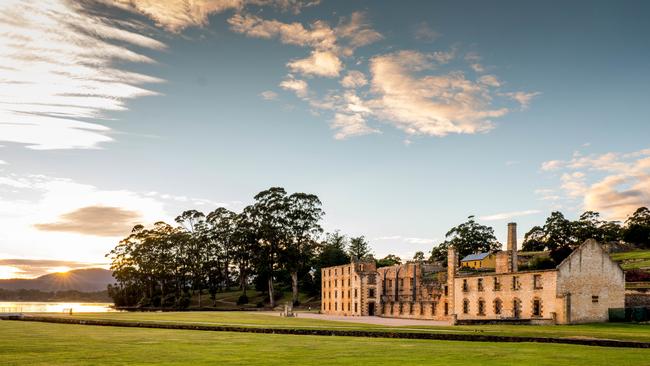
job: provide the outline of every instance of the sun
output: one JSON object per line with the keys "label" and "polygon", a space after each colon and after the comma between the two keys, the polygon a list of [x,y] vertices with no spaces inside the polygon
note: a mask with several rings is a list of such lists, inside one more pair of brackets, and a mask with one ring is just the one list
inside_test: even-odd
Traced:
{"label": "sun", "polygon": [[68,273],[71,269],[70,267],[64,266],[58,266],[60,267],[55,267],[51,268],[51,272],[56,273],[63,274]]}

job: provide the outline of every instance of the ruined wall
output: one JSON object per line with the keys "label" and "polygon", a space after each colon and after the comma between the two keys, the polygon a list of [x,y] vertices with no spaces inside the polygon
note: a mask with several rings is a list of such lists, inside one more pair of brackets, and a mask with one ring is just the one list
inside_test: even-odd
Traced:
{"label": "ruined wall", "polygon": [[617,263],[611,260],[608,254],[604,252],[598,243],[594,240],[588,240],[578,248],[558,266],[558,296],[562,297],[565,313],[562,323],[578,323],[608,321],[608,308],[622,308],[625,304],[625,278],[624,273]]}
{"label": "ruined wall", "polygon": [[[479,319],[491,320],[496,319],[528,319],[553,321],[557,317],[558,307],[556,296],[557,274],[554,270],[524,272],[459,275],[454,278],[454,306],[453,310],[458,320]],[[539,311],[535,312],[535,301],[538,301],[538,307]],[[516,285],[513,287],[513,278],[516,278]],[[482,312],[479,304],[482,300],[483,304]],[[497,308],[500,301],[500,312]]]}
{"label": "ruined wall", "polygon": [[435,272],[426,270],[427,265],[419,263],[407,263],[407,264],[378,268],[378,279],[381,283],[380,289],[381,293],[380,303],[377,315],[388,317],[440,320],[447,319],[449,315],[445,313],[445,304],[447,300],[444,289],[446,285],[446,273],[441,271]]}

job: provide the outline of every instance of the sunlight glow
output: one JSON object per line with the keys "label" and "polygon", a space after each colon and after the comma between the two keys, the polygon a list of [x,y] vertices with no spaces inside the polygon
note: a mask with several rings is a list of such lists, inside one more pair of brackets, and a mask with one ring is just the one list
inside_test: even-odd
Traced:
{"label": "sunlight glow", "polygon": [[18,267],[0,265],[0,279],[21,278],[21,273],[25,272]]}

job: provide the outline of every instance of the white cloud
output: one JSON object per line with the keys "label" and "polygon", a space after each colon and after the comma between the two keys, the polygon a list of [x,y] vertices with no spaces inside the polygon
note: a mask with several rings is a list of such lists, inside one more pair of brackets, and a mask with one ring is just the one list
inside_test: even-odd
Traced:
{"label": "white cloud", "polygon": [[156,24],[173,32],[178,32],[188,27],[201,27],[208,24],[210,15],[222,13],[229,10],[241,10],[248,6],[271,6],[283,10],[288,10],[298,13],[302,8],[318,4],[320,1],[278,0],[163,0],[102,0],[107,3],[118,6],[124,9],[143,14],[156,22]]}
{"label": "white cloud", "polygon": [[541,94],[540,92],[509,92],[507,93],[503,93],[502,95],[509,97],[519,103],[522,110],[524,110],[528,108],[533,98]]}
{"label": "white cloud", "polygon": [[110,19],[87,13],[83,3],[60,0],[46,2],[6,0],[0,3],[0,84],[0,140],[24,144],[33,149],[93,148],[104,142],[111,141],[109,128],[101,124],[82,121],[91,118],[95,120],[104,118],[106,111],[125,110],[127,100],[156,93],[141,86],[142,84],[160,82],[160,79],[137,73],[120,70],[115,65],[119,62],[153,63],[152,59],[143,54],[132,51],[124,45],[160,50],[165,48],[165,44],[128,29],[137,27],[126,21],[121,22],[119,27]]}
{"label": "white cloud", "polygon": [[540,210],[526,210],[522,211],[516,211],[506,212],[488,215],[479,217],[480,220],[489,221],[509,220],[518,217],[532,215],[540,213]]}
{"label": "white cloud", "polygon": [[298,97],[303,98],[308,98],[308,85],[306,81],[292,78],[290,77],[279,84],[280,87],[286,90],[293,91]]}
{"label": "white cloud", "polygon": [[[578,152],[569,160],[564,161],[558,160],[547,161],[542,164],[542,171],[559,172],[560,186],[565,196],[560,198],[570,201],[577,198],[580,202],[578,209],[600,211],[605,217],[622,221],[639,207],[650,205],[650,149],[644,149],[629,153],[611,153],[583,155]],[[551,192],[540,192],[547,198],[559,199],[560,196]]]}
{"label": "white cloud", "polygon": [[0,165],[7,165],[8,163],[6,161],[2,160],[0,160]]}
{"label": "white cloud", "polygon": [[349,137],[358,136],[376,133],[380,133],[380,131],[369,126],[367,124],[363,116],[359,113],[348,114],[340,113],[336,113],[333,120],[331,121],[330,126],[332,129],[336,130],[335,139],[340,140],[345,139]]}
{"label": "white cloud", "polygon": [[317,50],[312,52],[310,56],[306,58],[290,61],[287,65],[292,72],[300,73],[306,75],[313,75],[325,77],[337,77],[339,74],[343,66],[337,55],[330,51],[319,51]]}
{"label": "white cloud", "polygon": [[278,96],[277,93],[276,93],[272,91],[268,90],[260,93],[260,96],[265,100],[273,100],[277,99]]}
{"label": "white cloud", "polygon": [[342,78],[340,82],[343,87],[348,88],[357,88],[365,86],[367,84],[367,80],[365,76],[362,72],[356,70],[352,70],[347,72],[346,76]]}
{"label": "white cloud", "polygon": [[450,133],[475,133],[488,131],[494,127],[490,119],[505,115],[509,110],[505,108],[492,108],[490,104],[492,99],[490,87],[467,79],[462,72],[452,72],[440,75],[415,76],[414,72],[434,68],[430,61],[431,56],[417,51],[402,51],[394,53],[374,57],[370,60],[371,80],[371,89],[378,97],[368,102],[376,116],[387,121],[411,135],[445,136]]}
{"label": "white cloud", "polygon": [[379,32],[375,31],[367,20],[366,14],[362,12],[353,12],[349,18],[342,18],[335,30],[335,34],[340,38],[346,40],[347,44],[345,50],[342,52],[347,56],[351,56],[355,49],[381,40],[383,37]]}
{"label": "white cloud", "polygon": [[478,79],[480,83],[491,87],[500,87],[501,85],[500,81],[498,80],[496,76],[492,75],[483,75]]}

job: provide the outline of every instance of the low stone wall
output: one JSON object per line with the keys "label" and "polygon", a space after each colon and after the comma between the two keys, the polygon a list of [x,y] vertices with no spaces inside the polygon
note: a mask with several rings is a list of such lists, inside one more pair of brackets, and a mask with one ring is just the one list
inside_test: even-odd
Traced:
{"label": "low stone wall", "polygon": [[650,348],[650,342],[624,341],[601,339],[558,338],[546,337],[526,337],[471,334],[439,333],[405,332],[374,331],[368,330],[339,330],[315,329],[267,328],[232,326],[216,326],[185,324],[169,324],[149,322],[135,322],[87,319],[64,318],[44,316],[0,316],[0,320],[7,321],[28,321],[65,324],[143,328],[213,331],[298,335],[333,336],[383,338],[460,341],[495,342],[517,342],[556,343],[591,346],[637,348]]}
{"label": "low stone wall", "polygon": [[636,307],[643,306],[650,307],[650,293],[637,293],[631,294],[629,293],[625,295],[625,307]]}

